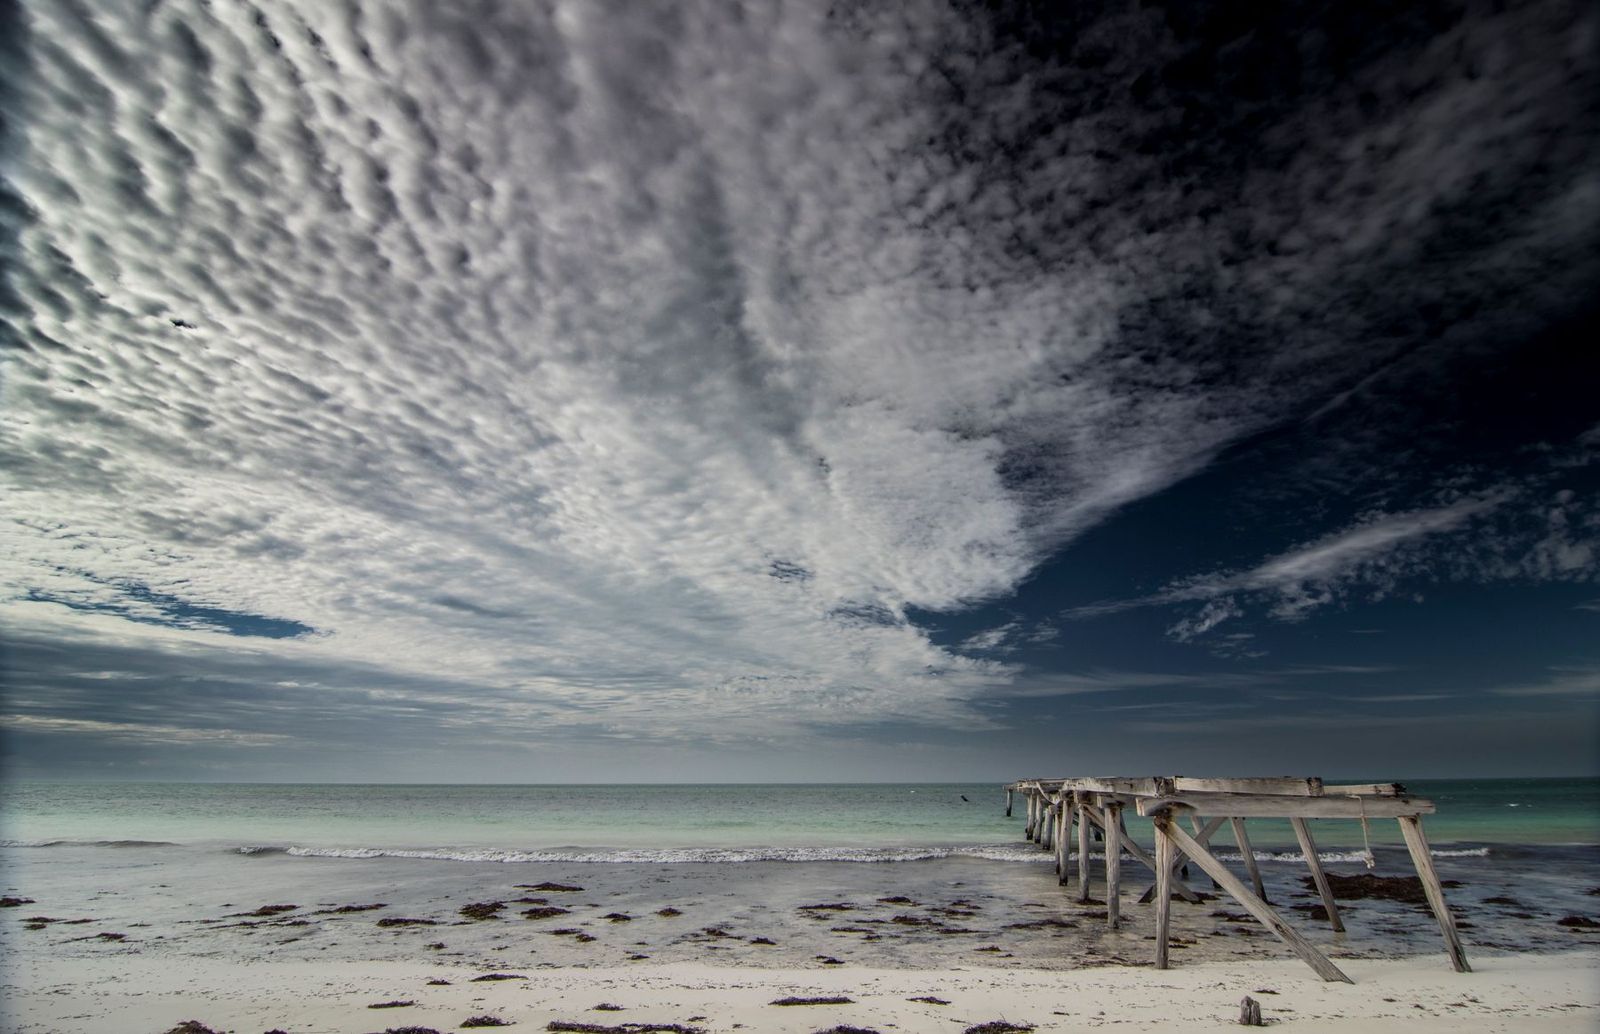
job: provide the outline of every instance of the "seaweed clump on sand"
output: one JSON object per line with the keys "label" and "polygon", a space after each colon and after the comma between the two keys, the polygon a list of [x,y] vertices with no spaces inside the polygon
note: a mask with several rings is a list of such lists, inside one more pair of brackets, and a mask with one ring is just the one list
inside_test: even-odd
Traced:
{"label": "seaweed clump on sand", "polygon": [[908,998],[907,1001],[921,1003],[936,1005],[949,1005],[950,1001],[946,1000],[930,995]]}
{"label": "seaweed clump on sand", "polygon": [[228,914],[228,917],[249,917],[262,918],[275,916],[283,913],[297,910],[300,906],[293,904],[274,904],[261,906],[251,911]]}
{"label": "seaweed clump on sand", "polygon": [[222,1034],[196,1020],[185,1020],[169,1030],[164,1034]]}
{"label": "seaweed clump on sand", "polygon": [[670,918],[683,915],[682,911],[673,907],[668,906],[658,910],[655,914],[661,917]]}
{"label": "seaweed clump on sand", "polygon": [[838,1025],[816,1032],[816,1034],[881,1034],[877,1031],[869,1028],[862,1028],[846,1025]]}
{"label": "seaweed clump on sand", "polygon": [[19,907],[23,905],[35,903],[34,899],[24,897],[6,896],[0,898],[0,907]]}
{"label": "seaweed clump on sand", "polygon": [[569,914],[570,910],[560,907],[547,905],[524,910],[521,914],[525,919],[536,920],[546,919],[561,915]]}
{"label": "seaweed clump on sand", "polygon": [[513,1022],[495,1016],[485,1014],[471,1017],[461,1022],[458,1026],[464,1028],[497,1027],[511,1025]]}
{"label": "seaweed clump on sand", "polygon": [[528,979],[525,974],[518,974],[497,972],[493,972],[472,978],[472,982],[484,982],[510,980]]}
{"label": "seaweed clump on sand", "polygon": [[461,916],[477,921],[500,919],[498,913],[505,908],[505,903],[501,901],[471,903],[463,906],[458,911]]}
{"label": "seaweed clump on sand", "polygon": [[438,925],[436,920],[428,919],[391,916],[379,919],[375,925],[386,928],[408,926],[429,926]]}
{"label": "seaweed clump on sand", "polygon": [[704,1034],[703,1029],[674,1023],[661,1024],[653,1023],[626,1023],[619,1025],[604,1025],[570,1021],[555,1020],[550,1022],[544,1030],[551,1032],[569,1032],[569,1034]]}
{"label": "seaweed clump on sand", "polygon": [[[1427,900],[1421,879],[1416,876],[1394,876],[1388,877],[1367,873],[1348,875],[1329,872],[1325,874],[1334,898],[1349,900],[1366,899],[1390,900],[1408,904],[1427,905]],[[1302,882],[1308,890],[1316,890],[1313,877],[1302,877]]]}
{"label": "seaweed clump on sand", "polygon": [[310,914],[319,915],[332,915],[357,913],[375,910],[387,907],[385,903],[361,904],[360,905],[350,904],[318,910]]}
{"label": "seaweed clump on sand", "polygon": [[366,1008],[373,1009],[384,1009],[410,1007],[415,1005],[415,1001],[411,1000],[391,1000],[391,1001],[369,1004]]}
{"label": "seaweed clump on sand", "polygon": [[1036,1029],[1031,1025],[1019,1025],[1001,1020],[987,1022],[969,1027],[964,1030],[962,1034],[1026,1034]]}
{"label": "seaweed clump on sand", "polygon": [[1557,925],[1577,929],[1600,929],[1600,922],[1587,917],[1575,915],[1570,915],[1557,920]]}
{"label": "seaweed clump on sand", "polygon": [[787,1006],[834,1005],[853,1004],[853,999],[843,996],[801,997],[790,996],[772,1001],[768,1004],[775,1006]]}
{"label": "seaweed clump on sand", "polygon": [[580,892],[585,889],[579,886],[562,884],[548,881],[537,884],[515,884],[516,889],[530,890],[544,892]]}
{"label": "seaweed clump on sand", "polygon": [[386,1029],[382,1034],[441,1034],[435,1029],[427,1027],[413,1025]]}

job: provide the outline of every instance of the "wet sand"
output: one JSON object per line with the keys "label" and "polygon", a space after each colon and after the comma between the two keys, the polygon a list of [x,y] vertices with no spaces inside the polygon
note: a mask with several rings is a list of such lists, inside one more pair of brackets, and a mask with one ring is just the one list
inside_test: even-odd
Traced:
{"label": "wet sand", "polygon": [[[1268,1018],[1318,1029],[1381,1030],[1390,1022],[1463,1030],[1594,1029],[1600,1018],[1600,896],[1568,878],[1541,883],[1478,858],[1440,861],[1475,973],[1452,973],[1430,914],[1416,904],[1368,897],[1344,904],[1345,935],[1318,921],[1302,865],[1267,866],[1269,893],[1296,925],[1359,982],[1353,989],[1328,986],[1226,898],[1173,905],[1173,967],[1153,970],[1153,909],[1136,903],[1139,884],[1127,889],[1121,929],[1106,930],[1103,902],[1078,902],[1043,865],[958,858],[903,863],[537,864],[259,857],[173,846],[122,850],[64,848],[10,853],[6,893],[34,900],[0,909],[6,1030],[164,1032],[191,1018],[217,1031],[381,1031],[413,1025],[451,1031],[473,1016],[491,1015],[540,1030],[551,1024],[671,1023],[708,1030],[816,1031],[842,1025],[882,1031],[956,1030],[1000,1018],[1060,1031],[1135,1020],[1135,1029],[1188,1029],[1236,1019],[1239,997],[1254,992]],[[850,996],[849,1006],[768,1006],[776,997]],[[515,975],[504,982],[473,979],[495,972]],[[940,997],[950,1006],[907,1000]],[[369,1004],[414,1002],[373,1011]]]}

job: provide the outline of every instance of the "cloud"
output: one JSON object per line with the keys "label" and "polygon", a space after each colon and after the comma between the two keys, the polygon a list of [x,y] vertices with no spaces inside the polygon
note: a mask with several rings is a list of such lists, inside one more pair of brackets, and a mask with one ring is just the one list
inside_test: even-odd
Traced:
{"label": "cloud", "polygon": [[[1589,284],[1586,229],[1598,204],[1571,160],[1589,141],[1574,85],[1594,63],[1570,44],[1583,26],[1520,10],[1379,42],[1350,68],[1306,66],[1305,92],[1262,97],[1228,68],[1282,69],[1269,32],[1211,77],[1187,74],[1211,29],[1152,11],[1086,14],[1074,49],[1031,57],[1006,24],[931,6],[833,15],[821,4],[681,5],[621,15],[600,5],[281,4],[265,11],[175,2],[82,13],[72,4],[31,8],[2,92],[22,161],[6,163],[2,260],[17,274],[3,313],[9,353],[0,437],[6,625],[50,641],[213,665],[248,646],[254,681],[315,668],[328,691],[371,703],[383,683],[435,714],[478,723],[587,721],[640,735],[746,735],[876,719],[957,725],[983,720],[971,703],[1016,680],[1018,667],[934,646],[906,613],[964,608],[1010,594],[1045,557],[1110,514],[1201,469],[1229,443],[1312,409],[1407,346],[1369,331],[1467,283],[1537,317],[1544,295]],[[1303,582],[1406,537],[1382,521],[1298,559]],[[318,632],[268,641],[173,613],[246,615]],[[1241,591],[1290,584],[1291,556]],[[1575,563],[1577,546],[1551,542],[1549,565]]]}
{"label": "cloud", "polygon": [[[975,634],[967,638],[960,644],[959,649],[964,652],[982,652],[1003,651],[1014,648],[1007,644],[1020,633],[1020,622],[1013,621]],[[1029,641],[1035,641],[1038,632],[1023,636]]]}
{"label": "cloud", "polygon": [[1187,642],[1210,631],[1223,622],[1231,618],[1240,616],[1244,613],[1231,598],[1223,597],[1207,602],[1198,614],[1180,621],[1167,630],[1168,635],[1180,642]]}
{"label": "cloud", "polygon": [[24,732],[55,733],[133,741],[153,746],[214,743],[246,747],[266,747],[278,745],[288,740],[288,736],[226,729],[218,729],[19,715],[0,715],[0,726]]}
{"label": "cloud", "polygon": [[1496,695],[1514,697],[1589,697],[1600,698],[1600,669],[1566,668],[1553,668],[1551,677],[1544,682],[1500,687],[1490,691]]}
{"label": "cloud", "polygon": [[[1348,526],[1293,547],[1244,570],[1218,571],[1178,578],[1149,596],[1091,604],[1069,612],[1079,620],[1140,607],[1202,602],[1199,610],[1168,627],[1168,637],[1186,643],[1200,640],[1225,621],[1247,615],[1246,603],[1266,606],[1271,616],[1281,621],[1299,621],[1319,607],[1335,604],[1357,592],[1374,599],[1393,594],[1410,581],[1431,579],[1483,582],[1499,580],[1552,581],[1590,581],[1600,576],[1600,509],[1567,487],[1541,495],[1542,473],[1525,480],[1457,498],[1441,505],[1392,513],[1372,512]],[[1213,637],[1208,641],[1213,648],[1236,654],[1238,645]]]}

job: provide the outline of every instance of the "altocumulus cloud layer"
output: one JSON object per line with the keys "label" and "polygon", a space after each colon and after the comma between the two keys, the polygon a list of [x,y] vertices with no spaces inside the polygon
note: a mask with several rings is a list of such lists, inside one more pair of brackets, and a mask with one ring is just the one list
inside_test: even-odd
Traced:
{"label": "altocumulus cloud layer", "polygon": [[[4,547],[14,729],[260,746],[348,733],[353,707],[429,736],[742,738],[842,722],[981,723],[972,703],[1017,678],[1003,657],[935,645],[907,616],[1002,599],[1054,552],[1125,505],[1175,484],[1244,436],[1308,415],[1399,361],[1491,348],[1552,318],[1594,279],[1596,11],[1559,3],[1323,23],[1289,13],[1252,27],[1214,16],[1108,4],[1053,27],[944,5],[289,2],[104,4],[59,0],[21,11],[4,61]],[[1205,600],[1256,587],[1244,577],[1168,589],[1171,599]]]}

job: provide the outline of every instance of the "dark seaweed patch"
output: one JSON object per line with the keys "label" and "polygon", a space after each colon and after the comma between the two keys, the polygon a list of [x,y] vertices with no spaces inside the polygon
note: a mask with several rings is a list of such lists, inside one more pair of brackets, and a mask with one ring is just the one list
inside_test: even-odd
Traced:
{"label": "dark seaweed patch", "polygon": [[798,997],[791,996],[771,1001],[769,1005],[786,1007],[793,1006],[830,1005],[853,1004],[853,999],[844,996]]}
{"label": "dark seaweed patch", "polygon": [[300,906],[293,904],[262,905],[252,911],[228,914],[228,917],[269,917],[298,909]]}

